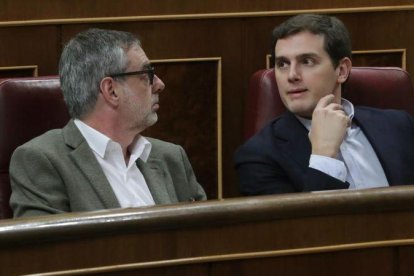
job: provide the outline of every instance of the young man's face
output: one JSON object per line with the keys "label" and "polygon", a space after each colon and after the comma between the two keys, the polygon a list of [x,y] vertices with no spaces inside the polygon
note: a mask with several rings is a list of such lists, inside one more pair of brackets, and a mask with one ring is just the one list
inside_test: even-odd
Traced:
{"label": "young man's face", "polygon": [[343,59],[337,68],[334,67],[330,58],[324,47],[324,36],[318,35],[305,31],[278,40],[275,46],[275,75],[281,99],[288,110],[297,115],[310,118],[316,105],[320,98],[328,94],[335,94],[335,103],[340,103],[341,93],[341,85],[346,79],[348,72],[346,72],[346,77],[343,76],[344,71]]}

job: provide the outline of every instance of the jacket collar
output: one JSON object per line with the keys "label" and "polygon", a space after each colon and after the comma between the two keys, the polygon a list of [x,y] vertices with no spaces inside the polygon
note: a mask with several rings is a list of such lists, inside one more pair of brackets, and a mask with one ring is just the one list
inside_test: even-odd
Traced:
{"label": "jacket collar", "polygon": [[[63,130],[63,136],[66,144],[74,149],[71,153],[71,156],[81,172],[86,176],[89,181],[89,183],[100,197],[106,208],[120,208],[119,203],[104,173],[101,168],[88,144],[72,120],[70,120]],[[151,153],[146,163],[139,158],[136,163],[143,175],[150,191],[156,204],[168,204],[177,201],[176,199],[170,197],[170,195],[176,194],[168,190],[173,186],[172,180],[165,167],[162,161],[153,157]]]}
{"label": "jacket collar", "polygon": [[396,178],[393,174],[393,172],[397,172],[401,170],[401,164],[398,157],[392,150],[395,146],[395,140],[392,135],[388,135],[393,133],[393,131],[387,128],[387,124],[385,124],[382,117],[378,116],[373,116],[373,112],[369,110],[362,108],[355,108],[355,121],[359,126],[362,130],[370,143],[378,158],[380,162],[389,183],[393,183]]}
{"label": "jacket collar", "polygon": [[173,183],[172,179],[166,168],[164,163],[159,159],[154,158],[151,153],[147,162],[145,162],[139,158],[136,163],[139,169],[143,175],[146,181],[147,185],[156,204],[169,204],[175,202],[177,202],[177,198],[170,198],[175,195]]}
{"label": "jacket collar", "polygon": [[276,139],[277,144],[284,145],[279,149],[283,150],[283,154],[288,158],[297,162],[300,168],[306,169],[309,164],[309,160],[311,152],[311,145],[308,136],[308,131],[303,125],[296,117],[295,115],[290,112],[285,112],[279,119],[275,121],[273,128],[273,132]]}
{"label": "jacket collar", "polygon": [[63,137],[66,144],[73,149],[70,155],[72,159],[78,168],[85,176],[89,181],[89,185],[91,185],[103,203],[104,207],[109,209],[114,208],[120,208],[119,203],[105,175],[100,166],[88,144],[72,120],[70,120],[68,124],[63,128]]}

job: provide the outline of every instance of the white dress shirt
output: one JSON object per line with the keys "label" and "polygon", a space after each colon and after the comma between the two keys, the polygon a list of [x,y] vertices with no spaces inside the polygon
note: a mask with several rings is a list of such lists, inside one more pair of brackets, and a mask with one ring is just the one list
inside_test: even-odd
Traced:
{"label": "white dress shirt", "polygon": [[[323,172],[341,181],[350,183],[349,189],[358,189],[389,186],[388,182],[383,169],[375,152],[362,130],[354,122],[348,128],[344,140],[340,146],[340,151],[337,159],[324,156],[316,155],[312,154],[310,160],[309,167]],[[348,100],[342,99],[341,103],[345,112],[352,121],[354,114],[354,107]],[[312,121],[304,118],[297,117],[305,127],[310,130]]]}
{"label": "white dress shirt", "polygon": [[144,177],[136,164],[136,160],[140,157],[145,163],[149,156],[152,146],[150,142],[142,136],[132,145],[130,151],[131,153],[128,164],[126,164],[120,144],[112,140],[108,137],[75,118],[74,122],[86,140],[89,146],[92,150],[111,186],[122,208],[155,205],[155,204]]}

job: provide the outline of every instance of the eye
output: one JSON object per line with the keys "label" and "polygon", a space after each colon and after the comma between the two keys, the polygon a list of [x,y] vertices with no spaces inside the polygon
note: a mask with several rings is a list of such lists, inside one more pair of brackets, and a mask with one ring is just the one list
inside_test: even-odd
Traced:
{"label": "eye", "polygon": [[304,65],[308,65],[311,66],[315,64],[315,60],[311,58],[304,58],[302,61],[302,62]]}
{"label": "eye", "polygon": [[147,80],[149,79],[148,73],[145,73],[140,76],[142,78],[140,79]]}
{"label": "eye", "polygon": [[287,61],[283,60],[277,60],[275,64],[276,68],[279,69],[283,69],[288,67],[289,65]]}

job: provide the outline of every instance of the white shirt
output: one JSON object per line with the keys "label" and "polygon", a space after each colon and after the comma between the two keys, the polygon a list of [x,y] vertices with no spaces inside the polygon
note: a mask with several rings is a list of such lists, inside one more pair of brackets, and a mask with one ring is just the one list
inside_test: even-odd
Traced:
{"label": "white shirt", "polygon": [[[383,169],[374,150],[363,132],[355,123],[348,127],[344,140],[340,146],[340,150],[338,159],[312,154],[310,160],[309,167],[316,169],[344,182],[347,181],[350,183],[349,189],[358,189],[389,186],[388,182]],[[341,103],[345,112],[352,121],[354,114],[354,107],[348,100],[342,99]],[[309,130],[311,129],[311,120],[298,117],[302,124]]]}
{"label": "white shirt", "polygon": [[74,122],[86,140],[89,146],[92,150],[115,194],[122,208],[155,205],[155,204],[144,177],[138,168],[135,162],[139,158],[146,162],[150,153],[152,145],[148,140],[141,136],[131,147],[131,153],[128,164],[126,164],[122,151],[121,145],[113,140],[77,119]]}

